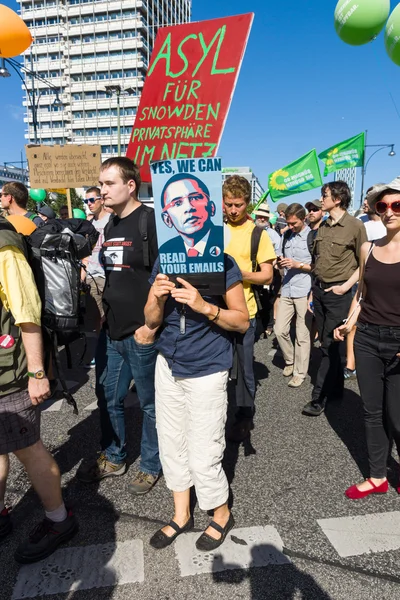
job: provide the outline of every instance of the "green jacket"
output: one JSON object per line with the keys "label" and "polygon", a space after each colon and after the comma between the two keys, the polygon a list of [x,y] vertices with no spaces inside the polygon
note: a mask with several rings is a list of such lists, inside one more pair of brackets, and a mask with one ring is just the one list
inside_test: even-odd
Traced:
{"label": "green jacket", "polygon": [[[15,340],[15,344],[10,348],[4,348],[0,346],[0,397],[14,393],[27,388],[28,377],[27,374],[27,363],[20,328],[14,325],[14,320],[12,314],[6,310],[0,300],[0,335],[8,334],[13,336]],[[15,247],[26,253],[23,237],[18,233],[15,230],[4,217],[0,217],[0,248],[11,246]],[[1,253],[0,260],[2,260]]]}

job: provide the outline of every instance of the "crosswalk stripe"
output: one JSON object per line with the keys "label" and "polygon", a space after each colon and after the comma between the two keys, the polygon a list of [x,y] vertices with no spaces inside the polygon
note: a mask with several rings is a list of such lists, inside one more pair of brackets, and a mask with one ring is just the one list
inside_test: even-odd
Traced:
{"label": "crosswalk stripe", "polygon": [[181,575],[183,577],[206,573],[210,573],[236,569],[247,569],[251,567],[262,567],[268,565],[283,565],[291,562],[283,553],[283,542],[277,530],[271,526],[264,527],[253,527],[233,529],[228,535],[223,545],[213,552],[206,553],[198,551],[195,546],[195,541],[199,538],[200,533],[189,533],[179,536],[175,543],[175,549],[176,557],[179,563]]}
{"label": "crosswalk stripe", "polygon": [[381,513],[369,514],[361,516],[323,519],[317,521],[322,530],[340,556],[343,557],[355,556],[364,554],[400,549],[400,512]]}
{"label": "crosswalk stripe", "polygon": [[74,591],[115,586],[144,581],[144,568],[143,543],[141,539],[127,540],[129,541],[79,547],[71,547],[59,550],[47,559],[34,564],[21,567],[13,592],[12,600],[18,600]]}

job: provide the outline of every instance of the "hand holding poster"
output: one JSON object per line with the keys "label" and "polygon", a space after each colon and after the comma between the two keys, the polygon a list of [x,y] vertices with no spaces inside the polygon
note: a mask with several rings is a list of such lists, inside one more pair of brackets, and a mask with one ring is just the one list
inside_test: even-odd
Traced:
{"label": "hand holding poster", "polygon": [[160,265],[160,272],[166,274],[175,281],[178,275],[196,287],[204,294],[224,294],[224,259],[223,255],[224,243],[222,204],[221,195],[222,181],[221,158],[203,158],[159,161],[151,164],[151,168]]}
{"label": "hand holding poster", "polygon": [[275,202],[285,197],[313,189],[322,186],[322,181],[319,168],[318,161],[315,149],[295,161],[269,175],[268,181],[268,185],[271,198]]}
{"label": "hand holding poster", "polygon": [[254,15],[245,14],[231,17],[161,28],[158,33],[128,148],[127,154],[141,169],[142,181],[150,181],[150,161],[215,156],[229,109]]}
{"label": "hand holding poster", "polygon": [[338,170],[362,166],[364,162],[365,136],[364,131],[363,133],[348,139],[331,147],[319,154],[319,158],[325,163],[324,177],[330,173]]}

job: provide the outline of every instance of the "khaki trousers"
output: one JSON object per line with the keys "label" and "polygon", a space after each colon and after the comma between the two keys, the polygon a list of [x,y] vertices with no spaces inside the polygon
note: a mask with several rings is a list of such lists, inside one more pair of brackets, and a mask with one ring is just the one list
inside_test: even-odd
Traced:
{"label": "khaki trousers", "polygon": [[[304,379],[307,374],[310,356],[311,343],[310,340],[310,327],[311,315],[307,312],[308,300],[307,296],[300,298],[295,298],[281,297],[278,307],[276,321],[274,331],[283,354],[285,361],[287,365],[294,365],[294,370],[293,375],[298,376]],[[296,329],[295,346],[293,345],[290,334],[290,327],[294,315],[296,315]]]}

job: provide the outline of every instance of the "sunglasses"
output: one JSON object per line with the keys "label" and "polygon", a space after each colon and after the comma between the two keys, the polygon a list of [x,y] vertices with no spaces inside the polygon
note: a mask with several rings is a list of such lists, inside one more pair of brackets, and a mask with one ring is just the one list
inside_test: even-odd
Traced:
{"label": "sunglasses", "polygon": [[375,210],[378,215],[384,215],[390,207],[392,211],[396,216],[400,216],[400,201],[394,201],[390,203],[383,201],[378,201],[375,206]]}
{"label": "sunglasses", "polygon": [[93,197],[87,198],[83,200],[85,204],[92,203],[96,202],[97,201],[102,199],[101,196],[97,196],[99,197]]}
{"label": "sunglasses", "polygon": [[322,209],[315,207],[313,208],[309,208],[308,211],[311,212],[318,212]]}
{"label": "sunglasses", "polygon": [[8,193],[0,192],[0,198],[2,198],[4,196],[9,196],[12,194]]}

